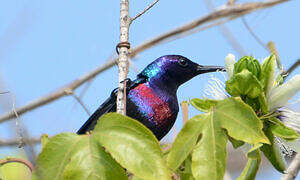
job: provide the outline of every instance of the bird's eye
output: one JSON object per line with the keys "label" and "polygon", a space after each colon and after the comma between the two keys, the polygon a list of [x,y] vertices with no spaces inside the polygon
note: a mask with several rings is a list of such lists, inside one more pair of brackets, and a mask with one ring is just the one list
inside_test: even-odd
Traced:
{"label": "bird's eye", "polygon": [[178,60],[179,65],[183,67],[187,67],[188,63],[185,59],[181,58]]}

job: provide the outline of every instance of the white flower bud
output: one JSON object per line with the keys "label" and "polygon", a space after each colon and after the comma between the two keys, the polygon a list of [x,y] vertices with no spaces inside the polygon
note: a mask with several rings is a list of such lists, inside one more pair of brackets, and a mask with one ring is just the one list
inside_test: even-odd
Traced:
{"label": "white flower bud", "polygon": [[234,55],[229,53],[226,57],[225,59],[226,71],[228,75],[228,79],[230,79],[233,74],[234,68],[234,64],[236,63],[235,58],[235,56]]}

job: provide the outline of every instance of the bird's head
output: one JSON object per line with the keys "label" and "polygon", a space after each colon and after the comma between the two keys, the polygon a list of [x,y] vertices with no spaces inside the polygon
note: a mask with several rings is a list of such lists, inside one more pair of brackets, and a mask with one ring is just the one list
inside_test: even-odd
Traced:
{"label": "bird's head", "polygon": [[159,58],[154,61],[145,68],[138,76],[143,76],[147,78],[151,81],[161,81],[164,83],[178,87],[182,84],[186,82],[196,76],[200,74],[211,72],[220,71],[225,71],[225,68],[220,66],[203,66],[196,63],[192,61],[187,58],[180,55],[167,55]]}

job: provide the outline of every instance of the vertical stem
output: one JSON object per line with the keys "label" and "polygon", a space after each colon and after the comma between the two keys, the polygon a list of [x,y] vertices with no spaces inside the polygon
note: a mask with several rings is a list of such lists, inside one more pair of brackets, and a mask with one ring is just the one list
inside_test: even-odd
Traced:
{"label": "vertical stem", "polygon": [[126,115],[126,83],[124,80],[126,79],[128,71],[128,54],[129,48],[125,46],[121,46],[120,44],[124,43],[128,43],[129,35],[129,26],[130,22],[129,9],[129,0],[121,0],[120,7],[120,34],[119,55],[118,59],[119,77],[119,90],[117,96],[117,113],[121,114]]}

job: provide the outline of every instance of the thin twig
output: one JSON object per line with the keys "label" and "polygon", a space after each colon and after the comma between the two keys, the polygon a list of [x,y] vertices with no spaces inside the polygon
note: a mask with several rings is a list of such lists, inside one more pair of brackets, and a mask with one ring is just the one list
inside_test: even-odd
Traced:
{"label": "thin twig", "polygon": [[227,26],[223,25],[220,25],[219,27],[223,36],[226,38],[229,43],[233,48],[234,49],[237,51],[240,56],[244,56],[247,55],[247,54],[243,47],[242,46],[235,37],[234,35]]}
{"label": "thin twig", "polygon": [[293,63],[292,66],[289,67],[288,70],[283,73],[284,74],[284,78],[286,78],[286,77],[290,75],[288,74],[291,74],[300,64],[300,59],[297,59],[299,60],[295,60],[297,61]]}
{"label": "thin twig", "polygon": [[[207,15],[196,20],[179,27],[166,33],[160,35],[152,39],[141,44],[132,50],[129,56],[133,57],[139,53],[154,46],[158,44],[166,41],[175,36],[180,34],[185,33],[201,25],[217,20],[225,18],[242,16],[253,11],[274,6],[281,3],[289,1],[290,0],[271,0],[273,1],[257,2],[238,4],[232,6],[219,9]],[[27,112],[49,103],[69,94],[65,93],[65,89],[70,89],[75,90],[84,83],[92,79],[100,73],[103,72],[113,66],[114,66],[118,59],[114,58],[109,60],[101,66],[90,72],[84,75],[64,86],[54,91],[49,94],[35,100],[17,109],[18,114],[21,115]],[[14,112],[7,112],[0,117],[0,123],[8,120],[15,117]]]}
{"label": "thin twig", "polygon": [[228,5],[230,5],[231,6],[235,4],[235,0],[228,0],[227,6]]}
{"label": "thin twig", "polygon": [[[21,148],[23,147],[27,155],[27,156],[32,163],[35,164],[36,156],[36,154],[33,145],[29,142],[25,140],[28,139],[29,135],[29,134],[26,127],[22,126],[20,123],[19,115],[18,114],[15,107],[15,97],[13,93],[9,91],[4,92],[8,94],[9,94],[11,98],[12,106],[12,111],[14,114],[16,118],[15,120],[15,124],[17,128],[16,128],[18,136],[18,147]],[[28,146],[25,146],[26,145]]]}
{"label": "thin twig", "polygon": [[269,43],[268,41],[267,47],[270,53],[274,54],[276,58],[276,62],[279,69],[283,72],[284,72],[284,70],[279,57],[279,54],[276,47],[274,42],[270,41]]}
{"label": "thin twig", "polygon": [[[218,26],[223,36],[233,48],[234,49],[238,52],[240,56],[245,56],[247,54],[243,47],[242,46],[235,37],[233,33],[230,31],[231,30],[224,25],[222,24],[219,26]],[[208,10],[210,11],[214,11],[215,9],[214,5],[212,1],[213,0],[205,0],[205,4]]]}
{"label": "thin twig", "polygon": [[298,153],[294,158],[290,164],[287,170],[287,173],[282,176],[281,180],[292,180],[296,178],[298,173],[300,169],[300,154]]}
{"label": "thin twig", "polygon": [[261,40],[260,39],[254,32],[250,26],[248,24],[245,18],[243,17],[245,16],[241,17],[243,23],[248,31],[253,37],[265,50],[269,52],[269,50],[265,43]]}
{"label": "thin twig", "polygon": [[129,64],[131,67],[136,73],[137,75],[139,72],[139,71],[137,67],[135,66],[133,61],[129,60]]}
{"label": "thin twig", "polygon": [[181,106],[183,117],[183,126],[188,120],[188,107],[189,103],[187,101],[183,101],[182,103],[181,101]]}
{"label": "thin twig", "polygon": [[[87,82],[85,86],[82,91],[81,91],[79,96],[77,97],[80,99],[82,99],[85,94],[92,83],[94,79],[92,79],[88,81]],[[74,103],[73,108],[72,106],[72,110],[76,107],[77,103]]]}
{"label": "thin twig", "polygon": [[21,163],[25,165],[29,168],[31,172],[34,170],[34,166],[32,165],[30,161],[18,158],[8,158],[4,160],[0,160],[0,166],[4,165],[8,163]]}
{"label": "thin twig", "polygon": [[17,111],[16,113],[15,102],[14,94],[13,93],[9,91],[4,91],[6,92],[2,92],[0,93],[1,95],[5,94],[9,94],[10,98],[11,96],[12,106],[12,111],[14,114],[16,118],[15,123],[15,124],[17,128],[17,133],[19,137],[19,148],[23,147],[24,143],[22,135],[22,130],[19,123],[19,117]]}
{"label": "thin twig", "polygon": [[159,0],[156,0],[141,12],[132,18],[131,19],[130,23],[131,23],[135,20],[141,16],[154,6]]}
{"label": "thin twig", "polygon": [[85,105],[82,101],[74,92],[70,90],[66,90],[68,94],[69,94],[74,97],[74,98],[82,107],[89,116],[91,115],[91,114]]}
{"label": "thin twig", "polygon": [[[7,140],[0,139],[0,147],[9,146],[14,146],[19,145],[19,139],[15,139]],[[37,144],[41,142],[40,138],[29,138],[27,139],[28,138],[24,139],[25,142],[31,144]]]}

